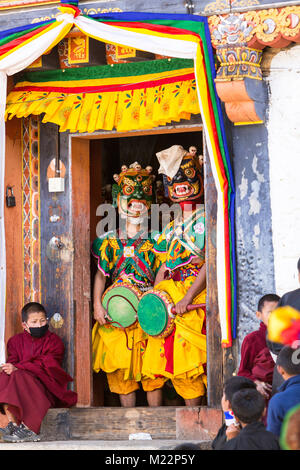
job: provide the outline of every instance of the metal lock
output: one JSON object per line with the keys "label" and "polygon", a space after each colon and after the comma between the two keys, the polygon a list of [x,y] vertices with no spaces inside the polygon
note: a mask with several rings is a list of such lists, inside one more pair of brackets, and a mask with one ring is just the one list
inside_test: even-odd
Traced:
{"label": "metal lock", "polygon": [[11,186],[7,186],[6,191],[6,203],[7,207],[12,207],[16,206],[16,202],[15,197],[13,193],[13,187]]}

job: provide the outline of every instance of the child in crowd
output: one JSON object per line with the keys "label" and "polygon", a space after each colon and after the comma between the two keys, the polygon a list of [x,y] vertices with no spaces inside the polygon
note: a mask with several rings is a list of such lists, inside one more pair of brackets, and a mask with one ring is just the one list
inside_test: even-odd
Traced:
{"label": "child in crowd", "polygon": [[[223,394],[221,402],[222,409],[224,413],[232,414],[232,409],[231,402],[234,394],[238,391],[244,389],[256,389],[256,384],[251,380],[245,377],[233,376],[224,384]],[[241,428],[239,424],[235,424],[233,419],[231,424],[226,420],[219,430],[217,435],[212,443],[212,448],[215,450],[221,450],[227,441],[227,440],[236,436],[239,432]]]}
{"label": "child in crowd", "polygon": [[[299,311],[300,311],[300,288],[299,288],[292,291],[285,293],[281,298],[278,304],[278,308],[279,307],[289,306]],[[282,385],[284,381],[278,371],[276,367],[275,367],[274,371],[272,389],[272,396],[276,393],[281,385]],[[267,339],[267,344],[269,348],[273,358],[276,363],[278,355],[283,346],[281,343],[272,342]],[[297,262],[298,279],[300,284],[300,257]]]}
{"label": "child in crowd", "polygon": [[281,428],[284,418],[289,410],[300,403],[300,349],[295,349],[285,346],[280,352],[277,359],[277,367],[278,371],[284,379],[284,383],[279,388],[276,394],[271,399],[269,403],[267,422],[267,429],[277,436],[280,436]]}
{"label": "child in crowd", "polygon": [[222,450],[280,450],[279,444],[276,436],[265,429],[262,419],[265,412],[265,401],[262,395],[257,390],[251,389],[244,389],[235,393],[232,398],[232,409],[235,417],[242,429],[237,435],[237,436],[231,439],[223,446]]}
{"label": "child in crowd", "polygon": [[45,308],[40,303],[30,302],[22,308],[22,324],[24,331],[9,339],[7,345],[7,362],[1,365],[0,374],[0,411],[8,418],[8,425],[1,429],[2,437],[5,442],[13,442],[36,441],[40,440],[38,435],[42,421],[50,407],[71,407],[77,402],[77,393],[67,390],[67,383],[73,380],[61,367],[64,354],[64,346],[62,341],[56,334],[49,331]]}
{"label": "child in crowd", "polygon": [[272,311],[276,309],[280,298],[277,294],[266,294],[259,300],[257,309],[256,316],[260,321],[260,328],[257,330],[249,334],[244,338],[241,349],[241,358],[238,375],[249,378],[255,382],[257,386],[257,390],[268,400],[272,390],[272,382],[275,363],[267,346],[266,338],[268,319]]}

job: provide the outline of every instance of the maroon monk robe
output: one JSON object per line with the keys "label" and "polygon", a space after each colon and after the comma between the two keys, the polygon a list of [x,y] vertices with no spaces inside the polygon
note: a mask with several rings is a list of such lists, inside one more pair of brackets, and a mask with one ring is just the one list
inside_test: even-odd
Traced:
{"label": "maroon monk robe", "polygon": [[237,375],[246,377],[254,381],[258,380],[272,385],[273,372],[275,364],[267,347],[266,340],[266,332],[267,328],[263,322],[261,322],[259,330],[250,333],[244,338],[241,349],[241,359],[239,369]]}
{"label": "maroon monk robe", "polygon": [[77,394],[67,389],[67,383],[73,380],[61,367],[64,354],[64,346],[62,340],[55,334],[48,330],[42,338],[35,338],[25,331],[10,338],[7,344],[7,363],[11,363],[18,369],[8,376],[5,372],[0,373],[0,403],[10,404],[9,409],[19,422],[23,422],[34,432],[39,433],[42,420],[50,407],[69,407],[75,405],[77,401]]}

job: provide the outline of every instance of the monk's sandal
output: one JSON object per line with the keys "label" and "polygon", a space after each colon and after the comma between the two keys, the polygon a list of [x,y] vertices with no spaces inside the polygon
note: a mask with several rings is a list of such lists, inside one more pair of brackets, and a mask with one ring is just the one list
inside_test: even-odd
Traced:
{"label": "monk's sandal", "polygon": [[35,433],[28,428],[22,423],[20,426],[14,426],[15,429],[14,429],[10,435],[4,435],[3,437],[3,441],[8,442],[35,442],[40,441],[40,437]]}

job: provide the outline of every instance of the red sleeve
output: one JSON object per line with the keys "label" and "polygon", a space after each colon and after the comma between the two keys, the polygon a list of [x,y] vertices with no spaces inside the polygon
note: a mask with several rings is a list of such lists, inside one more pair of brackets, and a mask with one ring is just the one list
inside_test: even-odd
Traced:
{"label": "red sleeve", "polygon": [[238,372],[238,376],[246,377],[252,380],[256,380],[252,374],[252,370],[254,363],[254,359],[256,355],[256,346],[254,337],[251,334],[246,336],[242,344],[241,351],[241,359]]}
{"label": "red sleeve", "polygon": [[13,337],[9,339],[7,343],[7,357],[6,362],[15,365],[19,362],[20,358],[19,356],[20,348],[17,347],[16,337]]}

